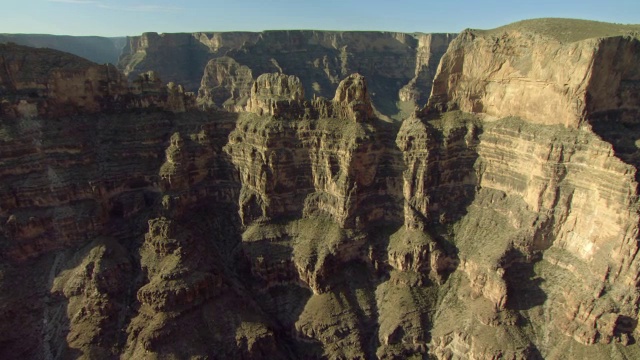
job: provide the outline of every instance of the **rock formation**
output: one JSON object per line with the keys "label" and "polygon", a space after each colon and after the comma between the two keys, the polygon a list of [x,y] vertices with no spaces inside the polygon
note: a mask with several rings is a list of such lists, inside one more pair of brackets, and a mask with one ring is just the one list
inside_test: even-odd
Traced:
{"label": "rock formation", "polygon": [[348,119],[352,121],[365,121],[374,117],[374,113],[369,96],[368,90],[363,76],[357,74],[353,74],[342,80],[338,87],[333,101],[335,110],[334,116],[340,118]]}
{"label": "rock formation", "polygon": [[292,108],[299,107],[304,99],[304,90],[300,81],[296,76],[275,73],[273,74],[264,74],[260,76],[252,86],[250,98],[246,108],[246,111],[255,113],[259,115],[270,115],[276,117],[287,116],[283,113]]}
{"label": "rock formation", "polygon": [[[485,120],[477,131],[467,120],[458,125],[468,145],[473,144],[477,160],[466,171],[478,190],[453,230],[460,257],[459,270],[466,274],[472,296],[483,296],[495,313],[480,322],[498,329],[524,317],[530,324],[545,323],[546,332],[557,331],[583,344],[620,342],[625,344],[636,336],[636,311],[632,309],[639,295],[635,286],[638,218],[636,207],[636,169],[618,152],[619,144],[603,142],[611,133],[599,125],[605,112],[609,121],[624,123],[637,115],[636,93],[628,85],[637,81],[638,38],[624,33],[630,29],[595,23],[554,20],[538,20],[519,23],[489,31],[465,31],[452,44],[440,65],[426,113],[444,109],[461,109]],[[485,352],[498,350],[465,331],[452,328],[441,333],[442,355],[461,346]],[[547,356],[559,356],[556,347],[563,341],[550,337],[534,345]],[[417,196],[416,203],[429,205],[416,208],[420,214],[429,218],[430,196]],[[587,27],[603,27],[597,38],[586,37],[581,30]],[[468,142],[479,132],[479,143]],[[511,312],[517,316],[515,321],[504,317]]]}
{"label": "rock formation", "polygon": [[205,67],[198,95],[198,100],[199,104],[206,108],[208,107],[212,108],[219,107],[232,111],[240,111],[247,102],[254,80],[251,69],[245,65],[240,65],[233,59],[229,57],[221,57],[210,60]]}
{"label": "rock formation", "polygon": [[307,100],[312,100],[315,96],[329,98],[333,96],[341,80],[353,73],[360,73],[369,80],[372,101],[378,111],[390,116],[406,111],[412,112],[417,105],[421,106],[426,102],[438,62],[450,42],[455,36],[451,34],[412,34],[376,32],[295,31],[267,31],[260,33],[226,32],[220,33],[168,34],[146,33],[140,36],[130,37],[128,43],[124,48],[119,66],[131,80],[143,72],[152,70],[158,72],[163,79],[184,85],[187,91],[198,91],[204,105],[235,110],[245,107],[254,79],[263,74],[278,72],[298,77],[303,85]]}
{"label": "rock formation", "polygon": [[193,107],[195,103],[195,94],[186,92],[181,86],[170,85],[165,87],[153,72],[142,74],[133,82],[133,86],[129,87],[126,79],[113,65],[98,65],[76,56],[47,49],[34,49],[13,44],[6,45],[0,44],[0,95],[2,99],[0,113],[7,119],[46,117],[53,118],[78,114],[88,114],[119,111],[128,108],[156,107],[176,112],[184,112],[187,107]]}
{"label": "rock formation", "polygon": [[[382,358],[492,359],[633,358],[640,356],[638,321],[638,169],[637,120],[640,106],[639,27],[542,18],[487,31],[466,30],[451,43],[433,75],[434,50],[449,43],[447,36],[296,31],[284,32],[158,35],[131,38],[126,62],[131,82],[115,69],[52,50],[0,44],[0,358]],[[403,79],[393,91],[405,101],[420,101],[432,75],[436,78],[427,105],[401,122],[379,117],[379,79]],[[180,52],[169,78],[186,76],[194,62],[206,68],[197,100],[179,83],[164,84],[167,61],[156,56]],[[421,53],[407,74],[383,72],[405,51]],[[355,62],[361,54],[374,51],[389,57],[375,71],[365,68],[378,60]],[[326,54],[329,48],[344,56],[340,62]],[[161,75],[140,69],[159,64]],[[360,73],[349,73],[355,63],[365,67]]]}

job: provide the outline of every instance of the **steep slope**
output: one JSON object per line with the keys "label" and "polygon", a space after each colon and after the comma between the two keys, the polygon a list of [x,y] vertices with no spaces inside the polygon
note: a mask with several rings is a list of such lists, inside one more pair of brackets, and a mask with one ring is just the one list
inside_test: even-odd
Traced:
{"label": "steep slope", "polygon": [[[457,109],[475,114],[447,113],[443,119],[452,118],[468,140],[474,132],[465,117],[475,117],[479,142],[474,146],[477,160],[469,170],[477,189],[463,216],[452,224],[452,239],[459,251],[462,286],[457,289],[458,297],[485,298],[478,305],[490,310],[462,329],[448,326],[446,321],[437,322],[433,332],[439,355],[456,354],[462,349],[475,355],[500,352],[500,338],[529,350],[532,344],[545,358],[565,357],[567,340],[555,333],[566,335],[583,344],[614,343],[633,344],[637,335],[638,270],[637,251],[638,215],[636,169],[630,159],[617,151],[619,143],[611,131],[632,122],[638,115],[637,89],[630,85],[638,81],[639,42],[633,27],[604,26],[601,32],[592,33],[602,23],[566,22],[561,19],[545,19],[515,24],[489,31],[466,31],[452,43],[439,68],[423,122],[437,126],[437,122],[427,120],[439,111]],[[435,210],[427,189],[418,188],[414,202],[430,204],[420,214],[433,217],[428,210]],[[589,356],[607,358],[608,351],[602,346],[589,350]],[[457,318],[462,309],[445,310],[440,313],[446,319]],[[581,347],[573,346],[572,356],[581,357]],[[517,332],[509,329],[518,324],[529,324]],[[632,130],[628,129],[626,137],[638,136]],[[470,301],[459,305],[470,311]],[[487,332],[497,334],[495,339],[485,337]],[[630,356],[627,347],[619,356]]]}
{"label": "steep slope", "polygon": [[365,79],[359,74],[350,75],[340,83],[333,100],[317,99],[311,102],[302,100],[302,88],[298,79],[282,74],[260,75],[254,86],[248,108],[254,114],[242,114],[225,148],[239,171],[242,185],[239,198],[240,216],[247,229],[243,234],[243,247],[255,279],[253,285],[268,313],[289,330],[286,335],[298,340],[294,349],[294,357],[364,358],[418,355],[427,351],[429,316],[433,309],[435,288],[424,286],[432,280],[441,280],[455,260],[429,234],[402,227],[402,191],[400,154],[393,141],[397,126],[374,118]]}

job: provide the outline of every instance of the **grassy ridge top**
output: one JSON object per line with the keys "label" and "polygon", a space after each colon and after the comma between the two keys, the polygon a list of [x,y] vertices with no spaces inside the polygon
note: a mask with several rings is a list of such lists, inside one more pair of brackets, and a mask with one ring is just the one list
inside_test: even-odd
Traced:
{"label": "grassy ridge top", "polygon": [[524,20],[489,30],[485,30],[473,31],[480,34],[493,35],[511,31],[517,31],[534,33],[566,43],[579,41],[592,38],[606,37],[626,35],[630,35],[640,37],[640,24],[631,24],[627,25],[587,20],[556,18],[543,18],[537,19]]}

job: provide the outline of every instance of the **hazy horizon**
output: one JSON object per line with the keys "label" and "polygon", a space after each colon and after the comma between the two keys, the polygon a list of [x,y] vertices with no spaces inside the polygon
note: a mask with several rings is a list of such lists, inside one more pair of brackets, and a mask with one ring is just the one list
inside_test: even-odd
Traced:
{"label": "hazy horizon", "polygon": [[624,0],[613,1],[606,4],[592,0],[579,1],[571,0],[559,4],[548,0],[512,2],[502,1],[486,1],[481,3],[464,0],[453,3],[408,0],[401,3],[390,3],[379,0],[369,1],[347,1],[327,0],[320,2],[277,0],[270,2],[247,0],[241,3],[220,1],[191,0],[179,2],[165,0],[159,1],[144,0],[134,3],[123,0],[25,0],[6,4],[0,16],[0,33],[11,34],[37,34],[115,37],[138,35],[144,32],[175,33],[244,31],[253,32],[276,30],[386,31],[412,33],[457,33],[466,28],[489,29],[525,19],[549,17],[582,19],[627,24],[640,24],[640,2]]}

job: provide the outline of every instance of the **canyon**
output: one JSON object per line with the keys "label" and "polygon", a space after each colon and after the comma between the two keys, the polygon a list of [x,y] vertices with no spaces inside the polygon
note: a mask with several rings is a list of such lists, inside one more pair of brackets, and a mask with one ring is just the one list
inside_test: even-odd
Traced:
{"label": "canyon", "polygon": [[640,26],[561,19],[534,19],[489,30],[468,29],[459,34],[410,34],[371,32],[277,31],[242,33],[145,34],[127,38],[117,64],[98,64],[77,55],[10,43],[0,47],[0,359],[132,358],[159,359],[406,359],[638,359],[640,262],[638,258],[640,135]]}

